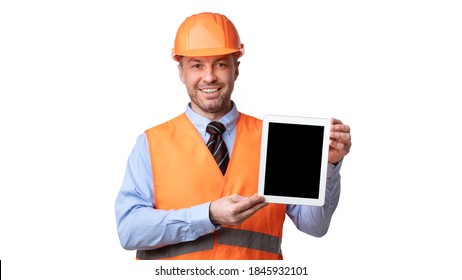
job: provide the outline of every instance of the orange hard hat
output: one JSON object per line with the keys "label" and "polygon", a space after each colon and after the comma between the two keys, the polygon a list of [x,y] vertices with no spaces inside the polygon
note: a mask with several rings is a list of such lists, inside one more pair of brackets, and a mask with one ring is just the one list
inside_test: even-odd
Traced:
{"label": "orange hard hat", "polygon": [[206,56],[223,55],[232,53],[236,53],[237,57],[241,57],[244,52],[244,45],[241,44],[239,35],[233,23],[225,16],[217,13],[203,12],[204,13],[195,14],[185,19],[179,28],[176,35],[174,48],[172,50],[172,56],[174,60],[179,61],[181,56]]}

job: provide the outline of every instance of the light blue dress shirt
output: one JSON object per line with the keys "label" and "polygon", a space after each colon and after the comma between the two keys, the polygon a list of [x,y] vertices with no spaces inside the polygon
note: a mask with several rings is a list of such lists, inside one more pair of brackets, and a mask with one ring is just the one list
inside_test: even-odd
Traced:
{"label": "light blue dress shirt", "polygon": [[[118,234],[122,247],[128,250],[149,250],[176,243],[194,240],[203,235],[214,232],[220,228],[212,224],[209,218],[209,208],[210,202],[188,208],[175,210],[163,210],[155,209],[153,178],[149,150],[145,133],[139,135],[128,159],[125,176],[122,185],[115,202],[115,210]],[[327,175],[325,203],[323,207],[292,205],[286,205],[286,212],[298,229],[313,236],[320,237],[326,233],[329,227],[332,216],[338,204],[340,193],[340,174],[341,162],[335,165],[329,163]],[[235,128],[239,114],[236,105],[233,103],[233,109],[219,120],[228,128],[222,135],[231,157],[236,132]],[[188,104],[186,111],[186,115],[198,130],[205,144],[210,135],[206,131],[206,127],[210,120],[194,112]]]}

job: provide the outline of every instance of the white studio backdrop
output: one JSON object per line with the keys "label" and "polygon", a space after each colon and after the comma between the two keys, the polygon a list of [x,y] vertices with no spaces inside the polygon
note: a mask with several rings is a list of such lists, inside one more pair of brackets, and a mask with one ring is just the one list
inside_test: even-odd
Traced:
{"label": "white studio backdrop", "polygon": [[[68,279],[125,278],[155,279],[153,262],[134,262],[134,252],[123,250],[119,244],[115,226],[114,201],[125,173],[125,163],[138,135],[148,128],[184,112],[188,99],[170,54],[177,26],[189,15],[203,11],[219,12],[228,16],[239,30],[246,52],[242,59],[233,97],[240,111],[260,118],[267,113],[317,117],[337,117],[352,127],[353,146],[342,167],[342,192],[340,202],[327,235],[319,239],[299,233],[288,219],[283,240],[284,265],[305,265],[311,279],[460,279],[461,240],[460,204],[461,186],[458,171],[462,154],[459,147],[461,115],[459,97],[462,92],[462,7],[458,1],[211,1],[100,1],[4,1],[0,2],[0,118],[2,135],[0,139],[0,221],[0,257],[4,279]],[[215,262],[224,266],[248,266],[241,262]]]}

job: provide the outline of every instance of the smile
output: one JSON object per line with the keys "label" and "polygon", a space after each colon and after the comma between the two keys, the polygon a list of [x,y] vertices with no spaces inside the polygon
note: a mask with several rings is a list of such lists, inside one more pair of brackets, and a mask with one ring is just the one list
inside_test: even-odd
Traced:
{"label": "smile", "polygon": [[215,88],[213,89],[201,89],[199,90],[205,93],[213,93],[218,91],[220,89]]}

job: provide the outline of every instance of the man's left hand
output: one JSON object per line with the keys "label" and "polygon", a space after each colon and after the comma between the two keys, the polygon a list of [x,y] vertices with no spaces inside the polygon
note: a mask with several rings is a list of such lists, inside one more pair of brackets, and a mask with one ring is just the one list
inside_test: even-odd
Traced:
{"label": "man's left hand", "polygon": [[351,141],[350,127],[344,124],[339,119],[331,118],[330,138],[328,159],[329,163],[336,164],[346,156],[349,152],[352,144]]}

